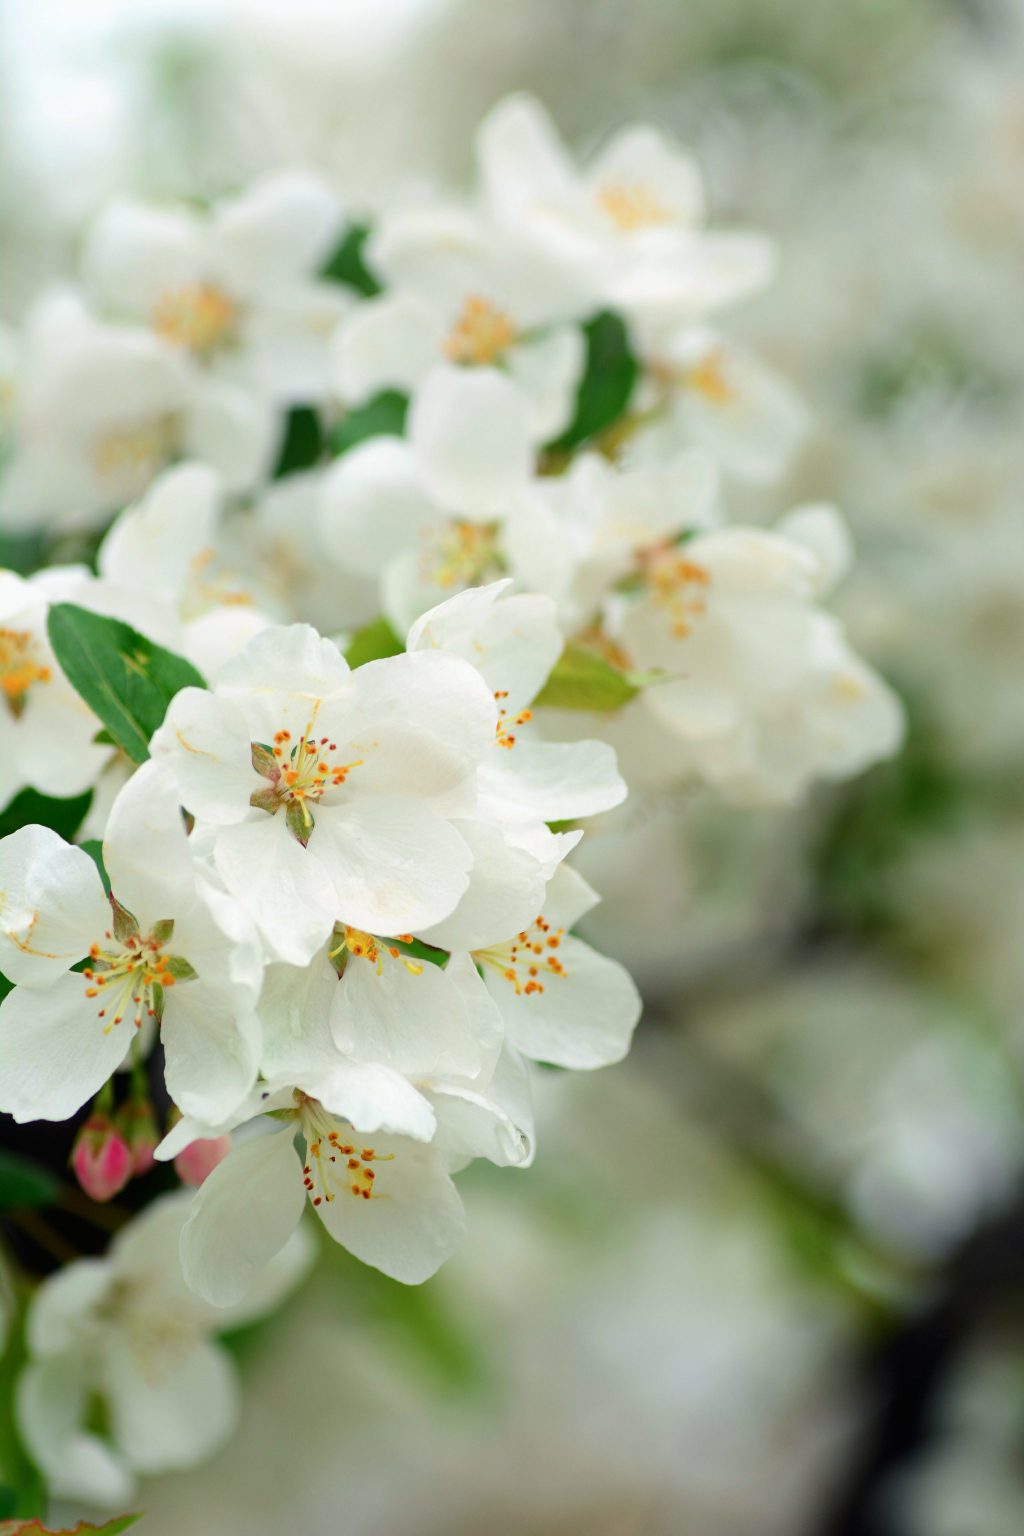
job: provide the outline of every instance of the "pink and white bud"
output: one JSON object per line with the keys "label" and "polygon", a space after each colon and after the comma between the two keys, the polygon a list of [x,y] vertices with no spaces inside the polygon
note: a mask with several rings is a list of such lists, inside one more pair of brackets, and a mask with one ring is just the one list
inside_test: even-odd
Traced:
{"label": "pink and white bud", "polygon": [[174,1159],[174,1166],[183,1184],[198,1188],[227,1155],[231,1148],[230,1136],[225,1135],[214,1138],[203,1138],[195,1140]]}
{"label": "pink and white bud", "polygon": [[122,1135],[106,1115],[97,1112],[91,1116],[82,1127],[75,1141],[71,1157],[71,1164],[82,1190],[96,1202],[108,1202],[126,1185],[133,1173],[133,1155]]}

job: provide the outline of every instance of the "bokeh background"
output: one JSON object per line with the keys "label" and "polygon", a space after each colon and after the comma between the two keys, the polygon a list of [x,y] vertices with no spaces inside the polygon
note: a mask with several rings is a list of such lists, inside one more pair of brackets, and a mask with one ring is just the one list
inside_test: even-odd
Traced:
{"label": "bokeh background", "polygon": [[234,1443],[206,1468],[147,1487],[145,1536],[254,1536],[285,1530],[377,1536],[1019,1536],[1024,1529],[1024,701],[1024,9],[1019,0],[315,0],[8,0],[0,13],[0,319],[17,320],[38,288],[68,269],[84,219],[113,191],[205,197],[296,161],[324,171],[361,215],[438,176],[456,185],[468,171],[473,124],[505,90],[531,88],[581,147],[638,116],[678,132],[700,158],[717,215],[771,231],[782,248],[779,282],[732,320],[807,396],[815,426],[784,482],[729,488],[732,515],[765,522],[800,499],[836,499],[852,523],[860,558],[840,603],[855,642],[903,692],[911,727],[902,759],[788,813],[739,812],[707,796],[636,795],[625,814],[594,827],[579,863],[607,897],[589,921],[602,946],[632,966],[648,1004],[632,1058],[606,1073],[544,1076],[538,1166],[520,1176],[474,1167],[463,1180],[471,1231],[464,1252],[423,1289],[404,1290],[333,1251],[282,1317],[233,1341],[247,1378],[245,1421]]}

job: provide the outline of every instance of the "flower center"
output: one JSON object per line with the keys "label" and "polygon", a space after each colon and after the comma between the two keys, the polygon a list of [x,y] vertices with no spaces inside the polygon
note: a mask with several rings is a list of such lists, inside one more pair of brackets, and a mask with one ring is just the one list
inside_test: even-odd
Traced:
{"label": "flower center", "polygon": [[171,290],[162,295],[152,313],[152,328],[163,340],[198,354],[208,354],[228,339],[237,326],[238,312],[232,299],[214,284],[196,283]]}
{"label": "flower center", "polygon": [[254,602],[251,594],[235,585],[233,576],[213,571],[218,554],[214,548],[208,547],[198,552],[189,563],[186,589],[181,606],[182,616],[186,621],[203,615],[212,607],[227,606],[250,606]]}
{"label": "flower center", "polygon": [[314,736],[315,712],[297,742],[288,729],[275,732],[272,748],[256,742],[251,744],[253,768],[269,783],[268,789],[255,791],[250,797],[250,804],[273,814],[284,806],[289,828],[299,841],[306,843],[315,823],[308,804],[319,802],[327,789],[342,786],[351,770],[362,765],[363,759],[342,763],[336,762],[337,744],[325,736],[318,739]]}
{"label": "flower center", "polygon": [[564,928],[553,929],[541,913],[528,929],[521,931],[512,941],[475,952],[474,959],[496,970],[513,986],[516,995],[533,996],[543,994],[546,980],[567,975],[566,968],[557,954],[564,936]]}
{"label": "flower center", "polygon": [[98,440],[93,451],[93,464],[97,473],[104,478],[130,474],[134,483],[144,484],[171,456],[177,440],[177,425],[174,417],[168,414],[153,419],[135,427],[112,431]]}
{"label": "flower center", "polygon": [[381,1154],[371,1147],[361,1147],[345,1139],[344,1133],[316,1100],[303,1096],[299,1112],[300,1127],[307,1143],[307,1155],[303,1170],[304,1186],[314,1208],[334,1201],[339,1194],[365,1200],[383,1197],[375,1187],[377,1172],[373,1164],[394,1161],[394,1154]]}
{"label": "flower center", "polygon": [[500,709],[496,726],[496,741],[499,746],[506,749],[512,749],[516,742],[515,728],[527,723],[533,718],[532,710],[525,708],[513,714],[503,707],[503,701],[508,698],[508,690],[496,690],[493,695]]}
{"label": "flower center", "polygon": [[601,210],[621,232],[629,233],[645,228],[660,226],[671,222],[671,212],[644,183],[611,183],[602,187],[597,194],[597,201]]}
{"label": "flower center", "polygon": [[496,524],[482,524],[455,519],[425,535],[425,544],[420,561],[420,573],[424,581],[446,589],[479,584],[491,568],[499,565]]}
{"label": "flower center", "polygon": [[686,371],[683,381],[714,405],[725,407],[737,398],[737,390],[727,376],[726,359],[722,350],[716,348],[709,352]]}
{"label": "flower center", "polygon": [[89,964],[82,973],[87,983],[84,997],[100,1003],[96,1014],[104,1023],[104,1033],[108,1034],[127,1017],[138,1030],[146,1017],[159,1021],[162,1012],[164,992],[179,981],[190,979],[196,974],[183,957],[168,954],[164,946],[173,931],[173,922],[158,923],[148,936],[132,931],[122,939],[117,936],[117,929],[105,932],[103,943],[94,943],[89,950]]}
{"label": "flower center", "polygon": [[[365,960],[373,966],[379,976],[383,973],[384,953],[396,960],[401,960],[411,975],[421,975],[424,968],[422,964],[403,954],[400,948],[394,943],[348,925],[340,925],[335,929],[329,957],[339,974],[343,975],[348,956]],[[400,943],[413,943],[413,936],[408,933],[397,936]]]}
{"label": "flower center", "polygon": [[471,294],[466,300],[451,330],[443,344],[444,355],[452,362],[463,365],[485,366],[495,363],[516,340],[518,331],[511,317],[487,298]]}
{"label": "flower center", "polygon": [[656,605],[664,609],[670,621],[673,635],[677,638],[685,638],[691,633],[695,621],[706,613],[707,605],[706,592],[711,580],[707,570],[674,548],[661,548],[648,555],[645,560],[644,576]]}
{"label": "flower center", "polygon": [[0,689],[10,713],[17,718],[24,709],[27,693],[33,684],[48,682],[52,675],[51,668],[42,662],[40,647],[32,632],[0,628]]}

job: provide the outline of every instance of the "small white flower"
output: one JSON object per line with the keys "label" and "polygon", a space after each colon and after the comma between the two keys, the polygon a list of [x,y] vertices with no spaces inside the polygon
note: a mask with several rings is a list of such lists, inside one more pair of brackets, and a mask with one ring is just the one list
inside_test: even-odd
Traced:
{"label": "small white flower", "polygon": [[[259,1033],[254,1004],[263,970],[258,949],[214,887],[203,879],[192,858],[171,780],[156,764],[146,764],[124,787],[112,808],[103,850],[114,898],[108,901],[93,859],[43,826],[27,826],[0,841],[0,967],[16,985],[0,1006],[0,1107],[20,1121],[67,1119],[109,1079],[140,1032],[143,1044],[153,1023],[159,1023],[170,1095],[189,1113],[214,1119],[229,1113],[252,1087],[259,1058]],[[84,959],[84,970],[70,969]]]}
{"label": "small white flower", "polygon": [[649,325],[699,319],[760,289],[771,274],[774,256],[769,241],[751,233],[707,231],[703,226],[704,198],[699,173],[691,158],[652,126],[634,126],[617,132],[582,172],[578,171],[545,110],[529,96],[513,96],[495,106],[477,132],[477,153],[484,206],[492,219],[536,253],[536,259],[558,266],[596,294],[601,302]]}
{"label": "small white flower", "polygon": [[[18,1426],[33,1457],[47,1477],[50,1495],[113,1507],[132,1498],[137,1478],[193,1466],[213,1455],[236,1428],[240,1412],[239,1388],[231,1358],[215,1341],[215,1332],[244,1325],[273,1310],[301,1279],[313,1256],[305,1233],[296,1232],[258,1282],[231,1310],[213,1309],[184,1284],[178,1250],[191,1195],[166,1196],[136,1218],[116,1237],[106,1258],[76,1260],[43,1283],[33,1298],[26,1325],[29,1360],[18,1381],[16,1403]],[[96,1400],[105,1410],[105,1429],[94,1428]]]}
{"label": "small white flower", "polygon": [[89,296],[104,314],[141,325],[196,364],[281,404],[319,400],[325,393],[328,338],[349,301],[340,287],[316,276],[337,241],[342,225],[342,213],[331,191],[308,173],[291,172],[273,175],[208,213],[117,200],[106,206],[89,233],[82,256],[82,281]]}
{"label": "small white flower", "polygon": [[38,527],[55,518],[93,524],[138,496],[165,464],[186,453],[204,460],[220,471],[230,489],[248,489],[269,469],[279,430],[275,412],[262,398],[190,369],[170,345],[142,328],[101,324],[91,317],[73,294],[61,293],[42,301],[29,321],[24,341],[25,359],[19,386],[11,455],[0,481],[0,514],[11,527]]}
{"label": "small white flower", "polygon": [[302,965],[325,943],[337,920],[372,933],[407,933],[447,916],[466,887],[472,855],[445,815],[471,795],[474,772],[494,736],[495,705],[478,675],[465,662],[443,655],[393,657],[351,672],[335,646],[306,625],[264,630],[224,670],[213,693],[187,688],[177,695],[151,745],[154,756],[166,760],[175,775],[182,802],[209,831],[216,868],[257,925],[272,957]]}
{"label": "small white flower", "polygon": [[673,772],[695,772],[731,798],[751,803],[791,801],[816,777],[844,777],[897,750],[903,730],[901,705],[880,677],[851,651],[837,622],[816,605],[848,558],[846,534],[833,508],[803,509],[773,532],[735,526],[698,535],[685,544],[651,551],[645,563],[645,593],[624,612],[621,639],[636,666],[662,669],[671,679],[647,689],[642,708],[669,733],[665,757]]}

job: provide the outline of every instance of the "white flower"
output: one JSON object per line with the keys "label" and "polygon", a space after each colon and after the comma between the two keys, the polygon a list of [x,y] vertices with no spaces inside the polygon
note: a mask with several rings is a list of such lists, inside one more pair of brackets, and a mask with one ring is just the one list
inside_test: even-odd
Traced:
{"label": "white flower", "polygon": [[[240,1410],[238,1381],[229,1355],[215,1343],[214,1333],[243,1325],[271,1311],[301,1279],[313,1255],[305,1233],[296,1232],[257,1285],[230,1311],[212,1309],[184,1284],[178,1250],[191,1196],[184,1194],[165,1197],[136,1218],[115,1238],[105,1259],[78,1259],[42,1283],[29,1308],[27,1330],[29,1361],[17,1383],[17,1423],[32,1456],[47,1477],[50,1495],[108,1506],[122,1505],[133,1496],[136,1478],[189,1467],[213,1455],[236,1428]],[[104,1429],[95,1428],[96,1401],[104,1408]]]}
{"label": "white flower", "polygon": [[373,269],[384,277],[390,291],[354,309],[340,325],[333,345],[334,383],[340,398],[355,404],[388,387],[415,395],[437,366],[447,363],[468,369],[499,368],[527,402],[531,440],[539,444],[558,435],[568,424],[583,363],[583,339],[579,326],[570,322],[590,309],[589,294],[552,293],[530,252],[467,210],[429,206],[384,216],[367,250]]}
{"label": "white flower", "polygon": [[96,306],[107,315],[149,327],[156,336],[192,360],[281,404],[319,400],[325,393],[328,337],[349,302],[339,286],[316,277],[337,241],[342,226],[342,213],[331,191],[314,177],[298,171],[273,175],[207,213],[117,200],[105,207],[86,238],[81,267],[83,285]]}
{"label": "white flower", "polygon": [[189,369],[171,346],[141,328],[99,324],[73,295],[62,293],[42,301],[30,319],[24,342],[25,358],[19,389],[11,457],[0,480],[0,514],[11,527],[36,527],[58,518],[94,523],[139,495],[158,471],[178,455],[189,454],[213,464],[231,489],[246,489],[267,472],[276,446],[278,423],[272,407],[254,395]]}
{"label": "white flower", "polygon": [[632,404],[638,412],[650,411],[651,423],[634,434],[629,445],[632,460],[663,459],[678,452],[680,446],[695,442],[706,448],[724,470],[744,480],[760,483],[775,481],[785,471],[808,430],[809,414],[805,403],[784,377],[743,346],[703,326],[684,326],[648,343],[641,338],[637,347],[644,359],[648,383]]}
{"label": "white flower", "polygon": [[381,435],[360,444],[342,456],[325,472],[319,489],[319,533],[334,566],[378,583],[380,608],[399,632],[454,591],[497,575],[502,559],[498,524],[492,516],[460,515],[429,493],[412,446],[401,438]]}
{"label": "white flower", "polygon": [[14,794],[27,786],[54,797],[79,794],[92,784],[110,757],[110,748],[93,744],[101,724],[69,684],[58,666],[47,636],[46,619],[51,598],[80,600],[88,579],[84,571],[50,569],[26,581],[9,571],[0,571],[0,804],[6,804]]}
{"label": "white flower", "polygon": [[663,462],[628,464],[616,469],[594,453],[581,455],[562,476],[537,479],[513,507],[503,530],[502,541],[509,567],[525,589],[548,594],[556,603],[561,624],[572,633],[596,623],[612,587],[635,571],[638,555],[679,535],[712,525],[716,514],[717,476],[714,460],[702,449],[672,452]]}
{"label": "white flower", "polygon": [[645,594],[624,612],[621,639],[636,667],[663,669],[672,679],[646,689],[641,706],[667,733],[666,759],[674,772],[696,773],[732,799],[753,803],[791,801],[816,777],[845,777],[896,751],[902,736],[902,708],[884,682],[850,650],[836,621],[816,605],[846,563],[846,532],[833,508],[802,509],[772,532],[735,526],[698,535],[685,544],[650,552],[645,567]]}
{"label": "white flower", "polygon": [[[410,654],[439,649],[465,658],[477,668],[493,693],[499,712],[491,750],[478,769],[476,815],[483,821],[514,832],[534,832],[545,823],[596,815],[622,802],[627,789],[618,771],[613,749],[601,741],[549,742],[537,739],[530,706],[550,672],[563,646],[552,600],[540,595],[507,593],[511,583],[507,580],[457,595],[424,615],[410,630],[407,644]],[[476,901],[472,885],[463,906]]]}
{"label": "white flower", "polygon": [[628,972],[620,964],[601,955],[569,931],[600,900],[585,880],[563,864],[552,877],[541,913],[514,937],[474,952],[473,960],[482,967],[486,984],[501,1013],[510,1045],[532,1059],[574,1069],[592,1069],[621,1060],[626,1054],[643,1005]]}
{"label": "white flower", "polygon": [[[132,777],[113,805],[102,850],[114,897],[108,901],[93,859],[43,826],[26,826],[0,841],[0,969],[16,985],[0,1006],[0,1107],[20,1121],[67,1119],[107,1081],[143,1028],[159,1022],[170,1095],[187,1112],[214,1120],[230,1113],[253,1085],[259,1056],[259,1032],[254,1006],[263,970],[258,949],[216,888],[202,878],[193,861],[170,777],[155,764],[147,764]],[[85,970],[69,969],[85,959]]]}
{"label": "white flower", "polygon": [[484,205],[492,220],[535,251],[538,260],[558,265],[592,287],[601,302],[649,325],[701,318],[758,290],[769,278],[774,260],[770,243],[755,234],[707,232],[703,227],[704,199],[699,174],[691,158],[653,127],[633,126],[615,134],[582,173],[577,170],[544,109],[529,96],[514,96],[496,105],[477,131],[477,153]]}
{"label": "white flower", "polygon": [[224,541],[221,531],[222,482],[214,470],[194,462],[168,469],[155,481],[142,500],[119,514],[104,539],[96,559],[101,580],[116,589],[109,595],[100,587],[99,602],[107,595],[136,628],[167,647],[186,656],[208,677],[215,676],[223,664],[242,649],[249,639],[272,622],[243,583],[220,565],[219,553]]}
{"label": "white flower", "polygon": [[335,646],[306,625],[264,630],[224,669],[214,692],[186,688],[175,697],[152,743],[153,756],[165,759],[175,774],[182,802],[208,830],[217,868],[230,890],[257,923],[272,957],[303,965],[324,944],[337,919],[371,933],[406,933],[447,916],[466,887],[471,854],[445,816],[471,793],[476,767],[494,738],[495,705],[478,675],[464,662],[442,655],[393,657],[351,671]]}

